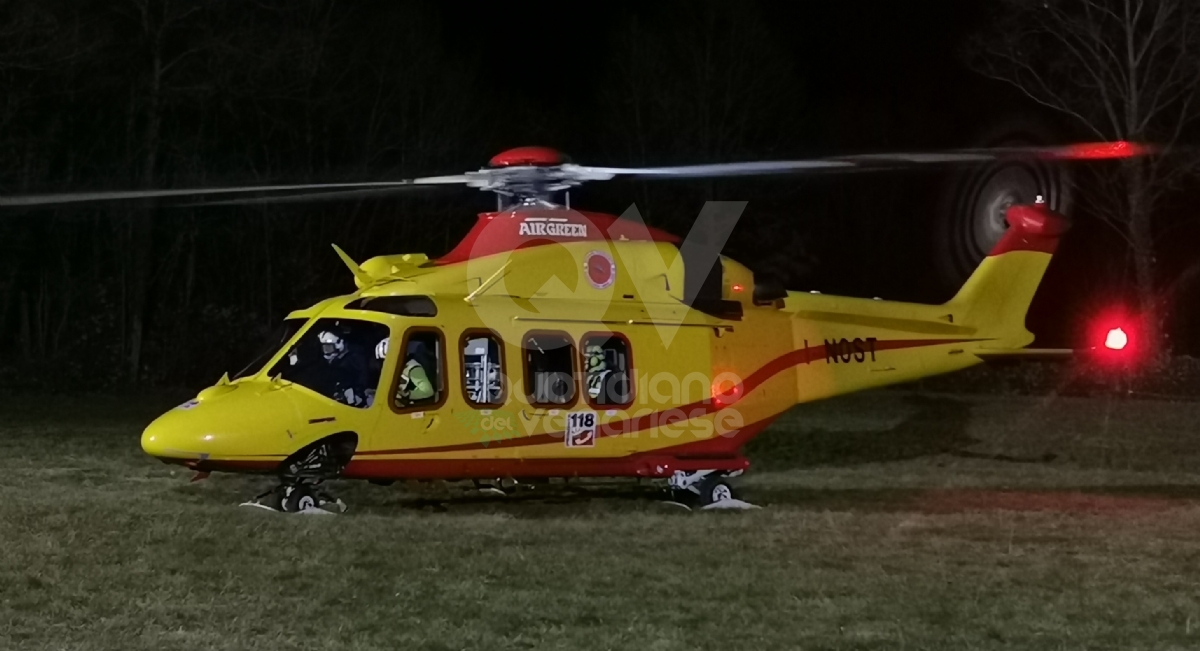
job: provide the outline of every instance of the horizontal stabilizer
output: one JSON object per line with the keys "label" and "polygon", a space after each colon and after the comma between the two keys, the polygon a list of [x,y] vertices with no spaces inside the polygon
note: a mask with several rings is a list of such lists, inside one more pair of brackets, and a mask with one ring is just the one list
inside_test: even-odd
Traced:
{"label": "horizontal stabilizer", "polygon": [[973,353],[986,362],[1048,361],[1066,361],[1072,358],[1075,352],[1071,349],[1044,349],[1025,348],[1021,349],[997,350],[978,350]]}

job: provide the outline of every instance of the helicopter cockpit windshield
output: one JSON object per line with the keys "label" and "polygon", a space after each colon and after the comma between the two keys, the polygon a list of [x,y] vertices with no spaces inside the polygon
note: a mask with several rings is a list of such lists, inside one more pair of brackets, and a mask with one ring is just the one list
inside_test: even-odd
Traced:
{"label": "helicopter cockpit windshield", "polygon": [[367,408],[373,404],[387,348],[380,344],[389,338],[389,327],[378,323],[349,319],[320,319],[310,327],[269,372],[270,376],[277,376],[352,407]]}
{"label": "helicopter cockpit windshield", "polygon": [[276,329],[268,338],[266,342],[250,363],[231,377],[235,380],[256,374],[275,354],[285,344],[303,327],[307,320],[302,318],[284,319],[283,324]]}

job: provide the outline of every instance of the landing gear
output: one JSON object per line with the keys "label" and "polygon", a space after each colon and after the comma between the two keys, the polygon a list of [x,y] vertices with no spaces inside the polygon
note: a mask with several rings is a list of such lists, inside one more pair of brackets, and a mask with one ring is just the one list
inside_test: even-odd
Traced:
{"label": "landing gear", "polygon": [[284,513],[344,513],[347,509],[345,503],[331,495],[316,484],[308,483],[282,483],[246,502],[241,506],[251,506]]}
{"label": "landing gear", "polygon": [[[507,496],[508,494],[501,479],[499,478],[489,482],[484,482],[477,479],[472,480],[474,489],[482,494],[501,496]],[[515,482],[513,482],[512,486],[515,486]]]}
{"label": "landing gear", "polygon": [[702,483],[700,496],[702,505],[707,505],[723,501],[734,499],[734,492],[732,486],[722,478],[715,478],[711,477]]}
{"label": "landing gear", "polygon": [[284,462],[281,472],[282,476],[303,480],[320,480],[333,478],[339,475],[353,452],[353,444],[347,449],[345,440],[326,440],[320,443],[301,450]]}
{"label": "landing gear", "polygon": [[669,478],[668,483],[674,500],[685,504],[690,503],[696,503],[703,507],[722,502],[736,499],[736,494],[728,479],[740,475],[741,471],[730,472],[709,470],[691,472],[677,471]]}
{"label": "landing gear", "polygon": [[341,513],[347,510],[346,504],[320,487],[325,480],[338,477],[352,455],[357,438],[345,435],[336,435],[299,451],[280,466],[280,477],[281,483],[242,505],[289,513]]}

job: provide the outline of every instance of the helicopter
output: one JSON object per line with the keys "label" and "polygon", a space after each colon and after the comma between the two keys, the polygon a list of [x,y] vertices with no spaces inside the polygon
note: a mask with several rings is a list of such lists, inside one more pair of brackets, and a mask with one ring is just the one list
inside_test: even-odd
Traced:
{"label": "helicopter", "polygon": [[196,471],[259,474],[277,477],[278,483],[246,504],[287,512],[346,509],[327,489],[329,480],[435,480],[516,483],[566,478],[638,478],[663,482],[677,497],[706,505],[734,499],[733,479],[750,468],[741,448],[794,405],[964,369],[988,361],[1064,355],[1072,351],[1028,349],[1034,338],[1025,326],[1026,312],[1069,221],[1039,198],[1006,208],[1007,229],[954,296],[944,304],[930,305],[789,291],[719,252],[744,203],[711,203],[687,240],[644,224],[634,209],[621,217],[570,208],[569,190],[584,183],[624,178],[648,179],[820,173],[1031,159],[1046,161],[1105,160],[1147,155],[1144,145],[1120,142],[663,167],[625,168],[578,166],[554,149],[526,146],[501,153],[476,172],[395,181],[0,197],[0,208],[165,197],[219,197],[211,205],[373,195],[420,187],[456,185],[497,193],[497,210],[483,213],[458,245],[440,258],[418,253],[379,256],[359,263],[335,246],[357,289],[289,313],[271,344],[255,361],[154,420],[141,435],[141,448],[151,457]]}

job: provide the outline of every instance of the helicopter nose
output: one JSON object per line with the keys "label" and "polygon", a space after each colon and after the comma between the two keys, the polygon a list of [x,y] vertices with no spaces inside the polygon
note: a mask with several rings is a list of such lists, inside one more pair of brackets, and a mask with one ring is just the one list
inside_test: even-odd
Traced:
{"label": "helicopter nose", "polygon": [[155,457],[160,457],[165,453],[166,443],[165,432],[157,426],[157,421],[148,426],[141,435],[141,446],[144,452]]}
{"label": "helicopter nose", "polygon": [[158,418],[145,429],[141,438],[141,447],[145,453],[167,462],[183,463],[206,459],[214,441],[215,435],[199,432],[177,412],[170,412]]}
{"label": "helicopter nose", "polygon": [[277,389],[270,383],[243,383],[236,385],[220,385],[201,390],[195,399],[186,402],[163,414],[147,426],[141,435],[141,446],[145,453],[166,463],[183,465],[196,470],[255,471],[273,468],[297,448],[292,438],[304,422],[297,415],[299,398]]}

